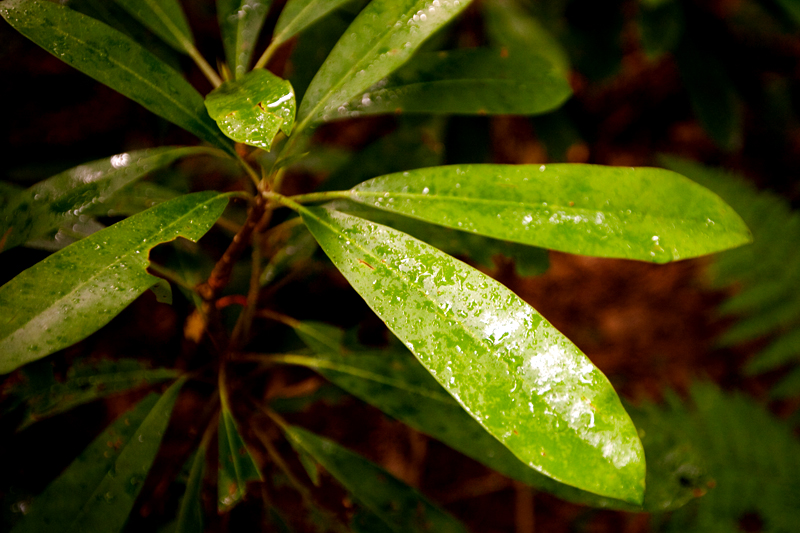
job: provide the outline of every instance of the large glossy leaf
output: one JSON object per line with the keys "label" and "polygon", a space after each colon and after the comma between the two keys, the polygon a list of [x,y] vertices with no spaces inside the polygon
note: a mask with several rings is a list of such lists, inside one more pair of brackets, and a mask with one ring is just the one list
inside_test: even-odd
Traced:
{"label": "large glossy leaf", "polygon": [[22,429],[39,420],[50,417],[91,401],[136,388],[175,378],[180,374],[177,370],[165,368],[150,368],[138,361],[129,359],[116,361],[84,362],[77,363],[70,368],[63,382],[55,380],[52,376],[43,383],[33,380],[24,382],[11,388],[10,392],[16,399],[16,403],[25,405],[25,415],[18,429]]}
{"label": "large glossy leaf", "polygon": [[470,415],[528,465],[557,480],[594,493],[640,504],[643,497],[645,472],[643,451],[634,427],[607,379],[575,346],[526,303],[496,281],[440,251],[401,232],[344,214],[323,209],[301,210],[304,221],[328,256],[375,312]]}
{"label": "large glossy leaf", "polygon": [[526,11],[514,0],[487,0],[482,3],[487,36],[493,46],[504,47],[512,53],[520,53],[524,52],[533,53],[545,58],[552,64],[557,72],[564,76],[569,72],[570,66],[568,54],[561,44],[542,23]]}
{"label": "large glossy leaf", "polygon": [[447,533],[466,532],[465,527],[450,515],[432,503],[427,498],[386,471],[363,457],[342,447],[336,443],[298,427],[291,426],[283,428],[292,445],[310,455],[347,489],[351,492],[355,499],[384,522],[390,531],[401,533],[419,533],[426,532]]}
{"label": "large glossy leaf", "polygon": [[[325,324],[302,322],[295,331],[317,355],[288,354],[271,356],[271,361],[301,365],[315,370],[341,388],[399,420],[507,476],[570,501],[595,507],[635,510],[640,508],[618,500],[602,497],[558,482],[525,465],[496,439],[490,435],[454,401],[414,357],[400,346],[379,351],[353,351],[341,347],[342,331]],[[651,511],[661,511],[678,507],[690,499],[696,485],[684,486],[680,479],[682,474],[702,471],[702,467],[693,455],[694,451],[672,433],[660,430],[641,409],[634,409],[635,421],[647,455],[647,479],[644,508]]]}
{"label": "large glossy leaf", "polygon": [[233,140],[269,150],[278,131],[283,131],[287,136],[291,133],[294,122],[296,105],[294,92],[290,82],[277,77],[268,70],[257,69],[234,81],[227,81],[206,96],[205,104],[210,116],[214,119],[225,134]]}
{"label": "large glossy leaf", "polygon": [[436,167],[388,175],[370,180],[350,189],[349,198],[379,208],[452,228],[515,242],[584,255],[642,260],[662,263],[711,253],[741,245],[751,240],[750,233],[741,218],[715,194],[674,172],[652,168],[609,167],[593,165],[554,164],[550,165],[467,165]]}
{"label": "large glossy leaf", "polygon": [[346,105],[339,107],[335,112],[339,117],[392,113],[477,114],[506,114],[529,115],[544,113],[560,106],[573,92],[565,78],[555,73],[549,61],[528,51],[511,52],[507,49],[467,49],[417,55],[384,83],[382,82]]}
{"label": "large glossy leaf", "polygon": [[549,266],[549,259],[547,250],[533,246],[506,241],[435,225],[426,222],[387,211],[377,210],[365,205],[348,202],[333,202],[335,209],[388,226],[413,236],[451,255],[467,257],[479,265],[488,268],[495,267],[494,259],[499,256],[513,259],[516,270],[522,277],[543,274]]}
{"label": "large glossy leaf", "polygon": [[471,0],[377,0],[372,0],[353,22],[334,48],[314,78],[305,95],[298,114],[298,120],[303,128],[310,121],[325,120],[340,107],[387,76],[407,61],[424,40],[448,22],[469,4]]}
{"label": "large glossy leaf", "polygon": [[205,470],[207,448],[205,444],[201,443],[193,457],[185,492],[181,501],[175,531],[177,533],[203,533],[204,516],[201,499],[201,495]]}
{"label": "large glossy leaf", "polygon": [[186,52],[194,47],[194,40],[184,12],[178,0],[113,0],[172,47],[179,51]]}
{"label": "large glossy leaf", "polygon": [[237,80],[243,77],[249,68],[254,48],[258,40],[260,32],[270,8],[272,0],[217,0],[217,13],[227,62]]}
{"label": "large glossy leaf", "polygon": [[246,493],[246,485],[248,481],[262,480],[261,474],[239,432],[232,414],[223,402],[223,407],[220,413],[220,421],[218,430],[219,444],[218,497],[218,506],[219,512],[226,512],[243,499]]}
{"label": "large glossy leaf", "polygon": [[83,339],[104,325],[141,294],[163,280],[147,273],[149,249],[180,236],[196,241],[209,230],[227,205],[229,196],[210,192],[201,192],[188,195],[169,201],[129,218],[73,244],[26,270],[0,288],[0,373],[7,373],[26,363],[43,357]]}
{"label": "large glossy leaf", "polygon": [[77,221],[79,216],[93,210],[96,204],[108,202],[117,191],[157,169],[167,166],[179,158],[197,154],[210,153],[207,149],[196,147],[179,148],[165,147],[153,149],[133,151],[94,161],[72,168],[36,184],[12,198],[0,213],[0,235],[8,234],[5,249],[22,244],[28,240],[44,235],[60,226]]}
{"label": "large glossy leaf", "polygon": [[172,122],[205,140],[233,154],[232,144],[219,130],[204,109],[202,96],[178,73],[123,34],[92,18],[45,0],[6,0],[0,6],[0,14],[18,31],[61,60],[137,102],[154,113]]}
{"label": "large glossy leaf", "polygon": [[283,9],[276,25],[273,38],[273,43],[279,44],[288,40],[332,11],[351,0],[289,0]]}
{"label": "large glossy leaf", "polygon": [[13,529],[13,533],[64,532],[93,532],[114,533],[122,529],[155,457],[184,379],[176,381],[160,398],[154,393],[141,401],[132,411],[121,416],[113,425],[90,444],[74,462],[34,500],[28,515]]}

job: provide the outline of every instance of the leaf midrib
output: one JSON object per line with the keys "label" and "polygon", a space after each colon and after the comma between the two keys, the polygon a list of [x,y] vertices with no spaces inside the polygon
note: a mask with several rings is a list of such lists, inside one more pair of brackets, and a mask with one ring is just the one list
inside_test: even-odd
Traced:
{"label": "leaf midrib", "polygon": [[[171,102],[186,115],[189,119],[198,124],[205,130],[210,133],[215,137],[224,141],[225,137],[219,137],[217,132],[208,127],[209,126],[181,105],[181,101],[173,99],[170,95],[162,90],[158,85],[151,83],[148,79],[141,76],[136,72],[130,69],[123,63],[118,62],[111,54],[107,54],[106,58],[119,68],[127,72],[164,97]],[[100,50],[89,43],[82,40],[70,33],[63,31],[60,27],[52,26],[51,29],[85,46],[90,49],[95,53],[99,55]],[[136,42],[130,41],[136,46],[142,48]],[[44,22],[40,17],[39,22]],[[178,78],[186,82],[182,77]]]}
{"label": "leaf midrib", "polygon": [[[28,325],[32,320],[53,308],[58,306],[61,302],[67,299],[79,289],[85,286],[104,274],[110,269],[128,258],[138,250],[142,252],[142,249],[138,248],[120,256],[120,258],[100,269],[84,281],[70,288],[68,292],[49,306],[39,311],[31,317],[10,332],[7,336],[0,338],[1,343]],[[185,219],[202,206],[219,197],[214,197],[198,205],[191,210],[162,229],[148,237],[148,241],[163,233]],[[149,250],[157,245],[167,241],[161,241],[144,248]],[[157,278],[146,272],[146,266],[144,271],[147,276]],[[10,320],[7,324],[13,324]],[[147,262],[149,265],[149,258]]]}

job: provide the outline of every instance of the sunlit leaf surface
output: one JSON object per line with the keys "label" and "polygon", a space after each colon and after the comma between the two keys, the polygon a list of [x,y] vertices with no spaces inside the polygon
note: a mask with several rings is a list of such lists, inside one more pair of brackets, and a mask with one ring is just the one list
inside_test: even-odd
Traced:
{"label": "sunlit leaf surface", "polygon": [[341,213],[323,209],[301,210],[302,218],[331,260],[375,312],[470,415],[528,465],[557,480],[588,491],[640,504],[644,493],[644,456],[636,431],[608,380],[575,346],[526,303],[496,281],[440,251],[401,232]]}
{"label": "sunlit leaf surface", "polygon": [[104,325],[147,289],[164,281],[146,272],[149,250],[160,243],[170,241],[180,236],[196,241],[209,230],[227,205],[229,196],[211,192],[201,192],[180,197],[133,216],[63,249],[21,273],[0,289],[0,373],[7,373],[26,363],[43,357],[83,339]]}
{"label": "sunlit leaf surface", "polygon": [[235,421],[230,411],[223,405],[220,415],[220,420],[218,432],[219,440],[218,500],[218,508],[221,513],[229,510],[245,497],[247,481],[262,480],[260,472],[237,429]]}
{"label": "sunlit leaf surface", "polygon": [[674,172],[653,168],[608,167],[596,165],[554,164],[550,165],[464,165],[436,167],[392,174],[367,181],[351,189],[349,198],[375,207],[449,227],[500,239],[583,255],[643,260],[660,263],[712,253],[751,242],[750,232],[737,214],[714,193]]}
{"label": "sunlit leaf surface", "polygon": [[286,41],[332,11],[351,0],[289,0],[284,7],[278,20],[275,28],[273,40],[274,43],[282,43]]}
{"label": "sunlit leaf surface", "polygon": [[68,532],[77,531],[115,533],[122,530],[159,448],[162,437],[167,427],[173,407],[184,380],[180,379],[162,395],[152,394],[143,400],[131,411],[123,415],[87,447],[73,463],[35,499],[27,516],[13,529],[13,533]]}
{"label": "sunlit leaf surface", "polygon": [[465,527],[450,515],[432,503],[424,496],[367,459],[346,449],[332,441],[318,436],[299,427],[290,426],[283,428],[291,443],[311,456],[347,489],[351,492],[355,499],[384,522],[390,531],[401,533],[466,533]]}
{"label": "sunlit leaf surface", "polygon": [[236,79],[239,79],[245,75],[250,65],[254,48],[258,40],[260,32],[273,0],[217,0],[217,14],[222,37],[226,60]]}
{"label": "sunlit leaf surface", "polygon": [[178,73],[125,35],[94,19],[67,8],[45,0],[6,0],[0,6],[0,13],[15,29],[59,59],[135,101],[154,113],[170,121],[203,139],[233,154],[233,146],[219,130],[204,109],[202,96]]}
{"label": "sunlit leaf surface", "polygon": [[283,131],[287,136],[291,133],[295,116],[295,96],[290,82],[282,79],[263,69],[258,69],[248,73],[239,80],[226,82],[206,96],[205,104],[211,117],[215,120],[224,133],[233,140],[269,150],[278,131]]}
{"label": "sunlit leaf surface", "polygon": [[39,420],[50,417],[91,401],[136,388],[178,377],[179,373],[176,369],[160,368],[150,368],[136,360],[127,359],[117,361],[79,362],[71,366],[63,382],[57,380],[51,375],[46,380],[26,380],[10,389],[9,393],[16,399],[16,403],[25,405],[26,413],[18,429],[22,429]]}
{"label": "sunlit leaf surface", "polygon": [[7,235],[4,250],[22,244],[30,239],[42,236],[61,226],[78,222],[80,216],[96,212],[97,205],[110,202],[118,191],[154,170],[167,166],[181,157],[212,152],[205,148],[195,147],[180,148],[163,147],[154,149],[128,152],[83,164],[51,177],[10,198],[8,203],[0,212],[0,235]]}
{"label": "sunlit leaf surface", "polygon": [[417,55],[387,80],[378,84],[346,105],[340,107],[336,112],[340,117],[392,113],[465,114],[506,114],[529,115],[544,113],[560,106],[573,93],[566,79],[556,74],[550,62],[529,52],[513,53],[505,49],[466,49],[452,51]]}
{"label": "sunlit leaf surface", "polygon": [[472,0],[373,0],[356,18],[334,48],[314,78],[306,92],[298,114],[298,121],[303,126],[309,121],[326,120],[342,106],[387,76],[408,60],[423,41],[464,9]]}
{"label": "sunlit leaf surface", "polygon": [[194,45],[194,39],[182,8],[178,0],[113,0],[168,44],[177,50],[185,52]]}

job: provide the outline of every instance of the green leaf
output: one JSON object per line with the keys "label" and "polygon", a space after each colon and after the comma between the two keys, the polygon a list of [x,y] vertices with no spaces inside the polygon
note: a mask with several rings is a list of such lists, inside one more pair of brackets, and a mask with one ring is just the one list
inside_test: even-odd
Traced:
{"label": "green leaf", "polygon": [[289,0],[283,9],[277,22],[272,41],[276,45],[285,42],[303,30],[350,0]]}
{"label": "green leaf", "polygon": [[42,419],[47,418],[100,398],[178,377],[180,373],[175,369],[161,368],[151,369],[137,360],[123,359],[118,361],[80,362],[70,368],[63,383],[52,379],[49,383],[40,384],[28,381],[11,388],[10,393],[18,399],[17,403],[24,403],[26,407],[26,414],[17,430],[21,430]]}
{"label": "green leaf", "polygon": [[566,76],[570,69],[569,57],[566,51],[555,37],[547,30],[543,24],[512,0],[488,0],[481,3],[484,14],[487,35],[493,46],[506,48],[512,53],[532,52],[547,59],[561,76]]}
{"label": "green leaf", "polygon": [[179,379],[162,395],[150,394],[131,411],[123,415],[87,447],[75,461],[33,501],[30,512],[12,531],[16,533],[40,532],[45,531],[54,533],[75,531],[113,533],[122,530],[159,448],[162,436],[167,427],[171,413],[184,379]]}
{"label": "green leaf", "polygon": [[529,115],[544,113],[560,106],[573,93],[566,79],[554,73],[552,65],[544,58],[533,55],[528,52],[511,53],[506,49],[466,49],[418,55],[393,74],[386,83],[382,82],[349,103],[338,108],[335,113],[344,118],[354,116],[393,113],[472,114],[506,114]]}
{"label": "green leaf", "polygon": [[652,60],[656,59],[666,53],[671,52],[678,46],[685,27],[683,11],[679,2],[675,1],[666,1],[654,6],[647,6],[648,2],[640,2],[638,19],[642,46],[647,56]]}
{"label": "green leaf", "polygon": [[0,373],[7,373],[26,363],[43,357],[83,339],[107,323],[138,296],[162,280],[147,273],[149,249],[180,236],[196,241],[209,230],[227,205],[229,196],[210,192],[201,192],[180,197],[133,216],[67,247],[26,270],[0,288]]}
{"label": "green leaf", "polygon": [[249,69],[254,48],[258,40],[260,32],[273,0],[217,0],[217,13],[227,62],[237,80],[243,77]]}
{"label": "green leaf", "polygon": [[45,0],[5,0],[0,8],[0,14],[18,31],[61,60],[142,105],[147,109],[234,155],[233,147],[208,116],[203,106],[202,96],[179,74],[125,35],[92,18]]}
{"label": "green leaf", "polygon": [[351,492],[356,500],[382,520],[390,530],[398,533],[429,532],[443,533],[452,532],[466,533],[465,527],[450,515],[432,503],[424,496],[383,469],[359,455],[344,448],[334,442],[295,426],[288,426],[283,428],[293,447],[301,449],[310,455],[347,489]]}
{"label": "green leaf", "polygon": [[270,249],[277,249],[271,255],[269,263],[264,267],[259,281],[262,287],[268,285],[290,269],[294,265],[307,261],[312,257],[317,248],[317,243],[298,219],[293,219],[283,224],[290,224],[286,230],[280,235],[282,243],[271,243]]}
{"label": "green leaf", "polygon": [[300,107],[298,119],[302,129],[311,121],[327,120],[337,109],[387,76],[407,61],[418,47],[432,34],[443,26],[470,4],[471,0],[442,0],[438,6],[426,0],[372,0],[353,22],[334,48],[312,81]]}
{"label": "green leaf", "polygon": [[673,172],[654,168],[609,167],[593,165],[554,164],[550,165],[464,165],[429,168],[387,175],[367,181],[351,189],[347,198],[378,208],[449,227],[495,238],[577,254],[642,260],[661,263],[715,252],[751,242],[750,233],[741,218],[714,193]]}
{"label": "green leaf", "polygon": [[153,149],[127,152],[77,166],[38,183],[13,197],[0,213],[0,235],[8,234],[5,249],[20,245],[31,239],[42,236],[61,226],[77,222],[80,216],[94,211],[96,204],[110,201],[119,190],[155,170],[169,165],[181,157],[214,152],[200,147],[177,148],[164,147]]}
{"label": "green leaf", "polygon": [[164,41],[178,51],[187,52],[194,48],[194,40],[186,17],[178,0],[113,0]]}
{"label": "green leaf", "polygon": [[365,205],[348,202],[335,202],[331,204],[336,209],[399,230],[423,241],[451,255],[468,257],[481,266],[491,268],[495,266],[494,260],[497,255],[513,259],[518,273],[523,276],[539,275],[545,272],[549,266],[548,252],[542,248],[486,237],[476,234],[439,226],[386,211],[377,210]]}
{"label": "green leaf", "polygon": [[302,218],[329,257],[364,300],[471,416],[526,464],[555,479],[584,490],[638,504],[642,503],[645,473],[643,452],[635,429],[606,377],[568,340],[532,308],[496,281],[434,248],[401,232],[335,211],[301,209]]}
{"label": "green leaf", "polygon": [[234,81],[228,81],[207,95],[205,102],[209,115],[214,119],[225,134],[235,141],[262,148],[269,151],[275,136],[279,130],[290,136],[294,123],[296,102],[294,92],[290,82],[277,77],[268,70],[257,69]]}
{"label": "green leaf", "polygon": [[218,508],[220,513],[227,512],[245,497],[247,481],[261,480],[262,476],[239,432],[232,414],[224,403],[220,413],[220,422],[218,431],[219,441],[218,499]]}
{"label": "green leaf", "polygon": [[205,444],[202,441],[193,458],[185,492],[180,505],[175,533],[203,533],[204,515],[201,500],[201,495],[206,461],[207,449]]}
{"label": "green leaf", "polygon": [[99,201],[89,208],[90,212],[98,216],[130,216],[180,196],[179,192],[151,182],[136,182],[123,188],[105,201]]}

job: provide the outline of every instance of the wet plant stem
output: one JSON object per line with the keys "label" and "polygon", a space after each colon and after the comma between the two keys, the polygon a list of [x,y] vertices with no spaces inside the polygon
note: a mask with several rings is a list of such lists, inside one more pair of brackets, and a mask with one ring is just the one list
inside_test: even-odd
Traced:
{"label": "wet plant stem", "polygon": [[274,38],[267,48],[255,64],[254,69],[265,68],[269,61],[275,53],[282,43],[277,41]]}
{"label": "wet plant stem", "polygon": [[218,88],[222,83],[222,81],[217,73],[208,63],[195,47],[191,45],[185,47],[187,52],[214,88]]}

